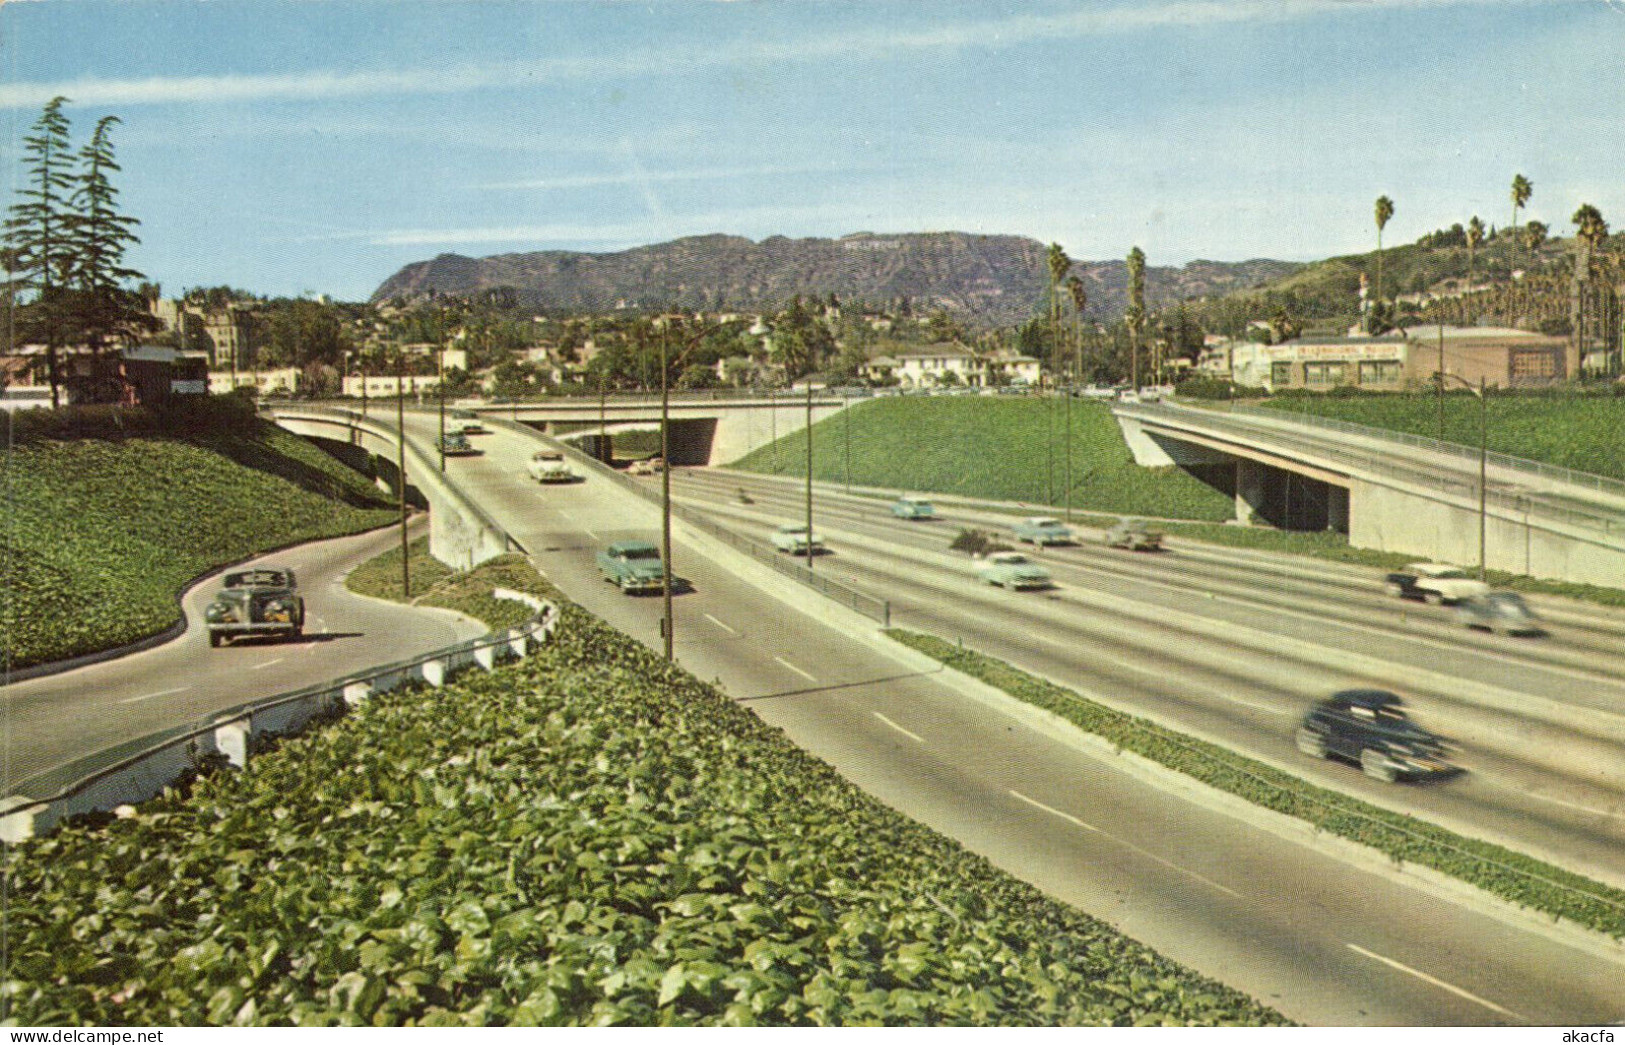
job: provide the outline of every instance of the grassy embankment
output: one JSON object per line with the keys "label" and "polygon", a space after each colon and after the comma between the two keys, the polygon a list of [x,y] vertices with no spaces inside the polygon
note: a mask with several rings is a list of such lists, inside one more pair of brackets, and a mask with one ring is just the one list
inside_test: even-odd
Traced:
{"label": "grassy embankment", "polygon": [[997,659],[934,636],[894,629],[889,634],[896,640],[1112,742],[1120,750],[1132,752],[1263,807],[1300,819],[1323,831],[1366,845],[1402,862],[1424,866],[1459,879],[1510,902],[1620,939],[1625,937],[1625,892],[1494,844],[1461,836],[1409,815],[1403,815],[1315,785],[1257,761],[1103,705]]}
{"label": "grassy embankment", "polygon": [[74,420],[19,417],[0,451],[0,494],[4,499],[0,537],[0,630],[11,667],[18,668],[118,646],[159,632],[179,620],[178,596],[187,581],[212,568],[277,547],[365,530],[393,519],[388,499],[366,480],[303,439],[225,406],[187,421],[152,417],[138,411],[89,413]]}
{"label": "grassy embankment", "polygon": [[[890,1025],[1277,1024],[1281,1016],[1054,901],[866,795],[724,695],[618,633],[505,562],[498,582],[559,600],[565,618],[551,646],[495,673],[468,672],[443,688],[393,690],[334,723],[261,754],[250,773],[222,771],[100,826],[76,825],[5,853],[11,898],[4,1016],[24,1024],[638,1024]],[[478,571],[456,582],[473,592],[490,584]]]}
{"label": "grassy embankment", "polygon": [[[523,555],[513,554],[490,560],[473,571],[457,572],[429,555],[429,538],[425,535],[409,545],[408,567],[412,604],[457,610],[485,623],[493,632],[529,621],[535,612],[518,600],[496,598],[490,593],[497,587],[528,593],[537,593],[537,575]],[[346,588],[359,594],[402,602],[401,552],[397,547],[352,570],[346,579]]]}
{"label": "grassy embankment", "polygon": [[[836,416],[816,423],[813,434],[814,478],[838,482],[847,479],[847,428],[850,421],[850,479],[853,484],[1062,506],[1066,501],[1065,410],[1062,400],[1033,397],[884,397],[855,404],[850,417]],[[1099,403],[1075,399],[1071,413],[1073,464],[1071,503],[1075,508],[1103,512],[1219,521],[1234,515],[1234,501],[1176,468],[1148,469],[1135,466],[1108,408]],[[752,452],[732,466],[748,471],[789,476],[805,475],[805,435],[797,432]]]}

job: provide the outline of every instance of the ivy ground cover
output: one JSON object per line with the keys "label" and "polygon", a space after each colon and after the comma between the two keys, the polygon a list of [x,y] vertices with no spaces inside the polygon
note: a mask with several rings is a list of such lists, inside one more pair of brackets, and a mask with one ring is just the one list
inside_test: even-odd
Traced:
{"label": "ivy ground cover", "polygon": [[10,901],[4,1016],[24,1024],[967,1024],[1277,1024],[1279,1015],[1060,904],[871,799],[721,694],[568,604],[553,646],[493,674],[469,673],[440,690],[396,691],[259,757],[246,772],[221,771],[105,824],[73,826],[5,853]]}
{"label": "ivy ground cover", "polygon": [[189,580],[210,569],[275,547],[366,530],[393,518],[384,497],[363,478],[301,438],[249,417],[238,430],[195,438],[39,439],[9,447],[0,457],[0,487],[6,498],[0,520],[0,632],[12,667],[23,667],[114,647],[155,634],[179,620],[178,596]]}
{"label": "ivy ground cover", "polygon": [[[816,423],[813,434],[813,472],[816,479],[840,482],[848,477],[854,484],[1062,506],[1066,498],[1066,401],[1060,398],[1025,396],[937,396],[885,396],[851,406],[850,417],[838,415]],[[1072,506],[1079,509],[1167,518],[1221,521],[1234,515],[1234,500],[1175,467],[1152,469],[1136,465],[1106,404],[1076,399],[1071,404]],[[732,465],[743,470],[779,475],[806,475],[806,436],[800,431],[756,450]]]}

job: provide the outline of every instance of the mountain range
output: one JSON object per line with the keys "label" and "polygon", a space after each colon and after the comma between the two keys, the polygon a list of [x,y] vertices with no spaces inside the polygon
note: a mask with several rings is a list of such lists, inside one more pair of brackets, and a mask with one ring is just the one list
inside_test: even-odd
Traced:
{"label": "mountain range", "polygon": [[[610,253],[544,251],[473,258],[450,253],[405,266],[378,286],[371,301],[418,300],[441,295],[469,295],[506,287],[528,308],[553,313],[602,313],[622,309],[649,312],[668,308],[766,312],[784,308],[797,295],[823,299],[832,293],[847,306],[894,307],[904,300],[921,316],[940,309],[973,326],[1009,326],[1043,313],[1049,281],[1046,244],[1027,237],[940,232],[885,235],[862,232],[834,239],[772,237],[759,241],[721,234],[692,237]],[[1236,263],[1194,261],[1181,267],[1146,267],[1149,304],[1210,297],[1258,287],[1304,268],[1298,263],[1254,259]],[[1120,316],[1126,302],[1127,273],[1124,261],[1075,261],[1070,272],[1082,280],[1090,300],[1085,314],[1099,318]]]}

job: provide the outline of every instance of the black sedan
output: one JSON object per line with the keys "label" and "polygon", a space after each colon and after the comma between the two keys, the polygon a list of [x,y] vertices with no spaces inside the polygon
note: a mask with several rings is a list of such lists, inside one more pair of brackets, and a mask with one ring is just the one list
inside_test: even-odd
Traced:
{"label": "black sedan", "polygon": [[1447,761],[1445,740],[1409,720],[1400,697],[1388,691],[1370,689],[1340,691],[1314,705],[1297,731],[1296,744],[1301,752],[1318,758],[1334,757],[1356,762],[1367,775],[1388,783],[1400,778],[1416,778],[1452,774],[1459,771]]}

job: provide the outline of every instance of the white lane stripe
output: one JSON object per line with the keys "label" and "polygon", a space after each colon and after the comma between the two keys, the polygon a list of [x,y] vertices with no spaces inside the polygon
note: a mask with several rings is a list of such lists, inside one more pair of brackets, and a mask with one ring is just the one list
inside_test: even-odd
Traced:
{"label": "white lane stripe", "polygon": [[[1108,663],[1125,670],[1162,679],[1167,677],[1164,671],[1144,663],[1132,661],[1091,649],[1087,654],[1091,662]],[[1299,710],[1286,710],[1252,701],[1216,690],[1211,690],[1210,695],[1257,711],[1276,716],[1298,716]],[[1065,642],[1041,635],[1032,635],[1029,639],[1076,654],[1080,652],[1080,644],[1076,642]]]}
{"label": "white lane stripe", "polygon": [[1071,815],[1037,801],[1017,791],[1009,790],[1010,795],[1034,807],[1094,833],[1099,833],[1116,844],[1128,849],[1143,857],[1193,879],[1211,888],[1241,900],[1241,895],[1233,890],[1154,854],[1134,844],[1112,835]]}
{"label": "white lane stripe", "polygon": [[286,658],[276,658],[276,659],[251,666],[249,670],[258,670],[281,662]]}
{"label": "white lane stripe", "polygon": [[709,613],[703,613],[703,616],[717,626],[732,635],[736,636],[740,633]]}
{"label": "white lane stripe", "polygon": [[1042,803],[1014,790],[1008,790],[1011,796],[1040,810],[1067,821],[1079,827],[1092,832],[1100,833],[1100,829],[1089,824],[1076,817]]}
{"label": "white lane stripe", "polygon": [[1521,1015],[1430,975],[1391,959],[1351,943],[1345,943],[1348,949],[1426,982],[1481,1006],[1509,1017],[1526,1023],[1531,1022]]}
{"label": "white lane stripe", "polygon": [[121,699],[117,702],[120,704],[131,704],[166,695],[175,694],[189,690],[192,687],[188,686],[156,692],[134,697]]}
{"label": "white lane stripe", "polygon": [[925,742],[923,738],[892,721],[888,717],[875,710],[874,716],[887,726],[919,743],[924,744]]}
{"label": "white lane stripe", "polygon": [[583,529],[583,531],[590,539],[597,541],[601,539],[591,530],[589,529]]}
{"label": "white lane stripe", "polygon": [[809,681],[814,682],[818,681],[815,677],[781,657],[773,656],[775,661]]}

